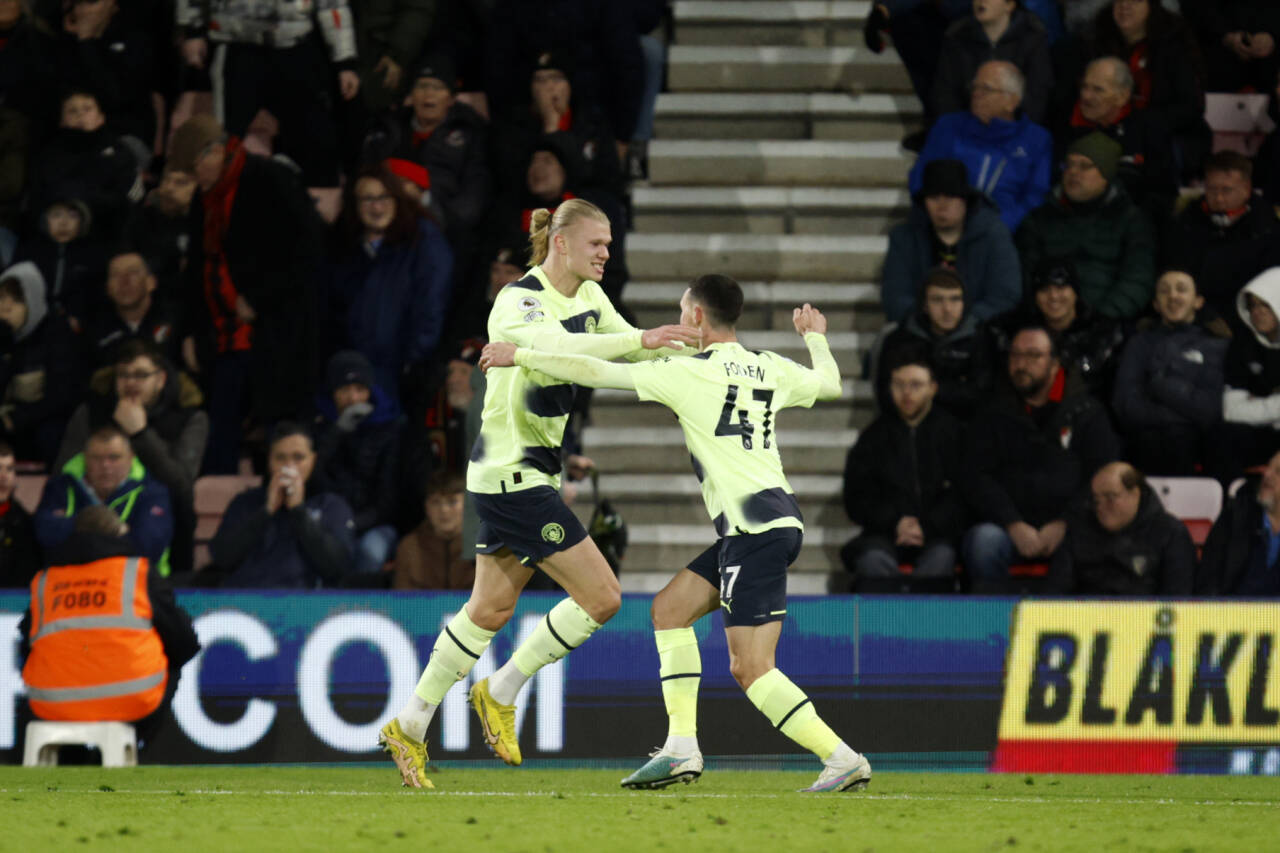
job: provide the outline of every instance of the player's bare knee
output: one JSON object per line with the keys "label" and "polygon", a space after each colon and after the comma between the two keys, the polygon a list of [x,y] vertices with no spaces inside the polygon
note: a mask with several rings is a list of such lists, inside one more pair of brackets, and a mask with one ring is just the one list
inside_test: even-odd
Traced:
{"label": "player's bare knee", "polygon": [[678,601],[672,601],[673,597],[666,594],[665,590],[656,595],[652,602],[650,615],[653,628],[657,630],[668,630],[682,628],[687,626],[682,618],[681,608]]}
{"label": "player's bare knee", "polygon": [[735,680],[744,691],[758,679],[774,667],[773,659],[752,655],[735,655],[731,653],[729,663],[730,671]]}
{"label": "player's bare knee", "polygon": [[614,588],[600,591],[593,599],[589,606],[583,606],[593,620],[602,625],[614,616],[620,608],[621,602],[621,596],[620,589]]}
{"label": "player's bare knee", "polygon": [[514,604],[509,605],[486,602],[477,602],[473,600],[468,603],[467,612],[471,620],[477,627],[487,631],[497,631],[504,627],[514,614]]}

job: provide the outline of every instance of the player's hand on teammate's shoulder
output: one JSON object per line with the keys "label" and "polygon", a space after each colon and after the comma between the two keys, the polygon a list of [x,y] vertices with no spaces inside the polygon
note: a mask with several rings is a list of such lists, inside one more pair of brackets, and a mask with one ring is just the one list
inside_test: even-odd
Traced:
{"label": "player's hand on teammate's shoulder", "polygon": [[793,323],[797,332],[803,336],[810,332],[825,334],[827,330],[826,318],[820,311],[807,303],[793,310]]}
{"label": "player's hand on teammate's shoulder", "polygon": [[665,347],[676,349],[681,349],[687,346],[698,348],[701,342],[699,332],[696,327],[677,324],[669,324],[644,331],[642,338],[642,346],[646,349],[659,349]]}
{"label": "player's hand on teammate's shoulder", "polygon": [[508,342],[493,342],[485,345],[481,354],[479,365],[483,372],[487,372],[491,368],[515,366],[514,357],[517,346]]}

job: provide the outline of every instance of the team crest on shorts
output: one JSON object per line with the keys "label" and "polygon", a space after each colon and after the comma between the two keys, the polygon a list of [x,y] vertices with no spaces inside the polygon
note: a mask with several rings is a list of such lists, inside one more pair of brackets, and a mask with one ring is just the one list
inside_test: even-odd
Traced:
{"label": "team crest on shorts", "polygon": [[563,541],[565,534],[563,527],[559,523],[552,522],[543,526],[541,530],[541,535],[544,540],[552,544],[558,544]]}
{"label": "team crest on shorts", "polygon": [[588,316],[584,322],[584,329],[587,334],[591,334],[595,332],[597,324],[596,320],[594,316]]}

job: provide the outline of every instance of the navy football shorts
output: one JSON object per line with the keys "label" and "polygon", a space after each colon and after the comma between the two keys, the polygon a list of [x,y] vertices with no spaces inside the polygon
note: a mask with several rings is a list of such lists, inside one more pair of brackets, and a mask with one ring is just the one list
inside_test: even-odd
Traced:
{"label": "navy football shorts", "polygon": [[799,555],[803,537],[800,528],[784,527],[757,534],[746,534],[723,537],[689,563],[687,568],[718,588],[726,626],[748,626],[783,620],[786,613],[786,571]]}
{"label": "navy football shorts", "polygon": [[468,492],[474,503],[480,522],[478,526],[476,550],[477,554],[493,554],[504,548],[510,549],[525,565],[534,565],[552,554],[566,550],[586,538],[586,530],[555,489],[544,485],[521,490],[495,494]]}

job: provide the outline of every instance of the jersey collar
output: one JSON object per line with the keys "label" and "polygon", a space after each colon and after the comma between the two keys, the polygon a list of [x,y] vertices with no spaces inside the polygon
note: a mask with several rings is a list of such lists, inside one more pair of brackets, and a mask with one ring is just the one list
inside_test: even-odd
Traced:
{"label": "jersey collar", "polygon": [[553,301],[557,300],[563,303],[568,304],[578,299],[582,293],[582,288],[588,284],[591,280],[583,280],[577,292],[573,298],[567,296],[556,289],[545,272],[540,265],[535,265],[529,269],[529,274],[534,276],[543,286],[543,290]]}

